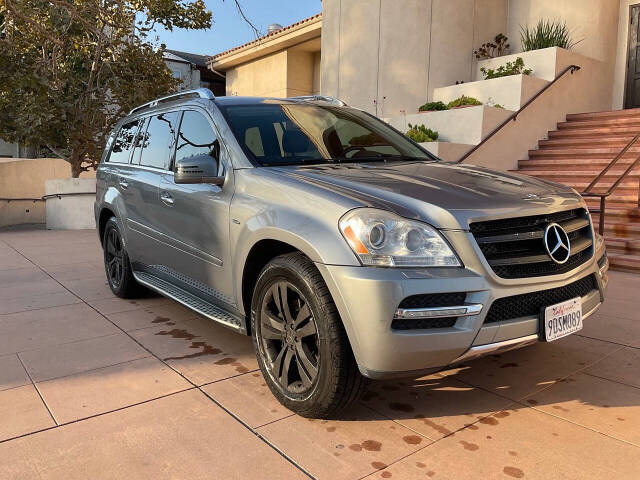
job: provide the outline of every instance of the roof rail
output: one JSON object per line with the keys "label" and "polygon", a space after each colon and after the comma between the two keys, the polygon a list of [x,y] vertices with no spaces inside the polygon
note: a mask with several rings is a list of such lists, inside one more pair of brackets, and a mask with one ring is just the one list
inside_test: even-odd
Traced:
{"label": "roof rail", "polygon": [[336,105],[342,106],[346,106],[346,103],[336,98],[328,96],[322,95],[307,95],[305,96],[299,96],[289,97],[290,100],[311,101],[320,101]]}
{"label": "roof rail", "polygon": [[192,97],[196,96],[200,98],[209,99],[215,99],[214,95],[210,89],[206,88],[200,88],[196,89],[183,91],[170,95],[156,99],[136,107],[132,109],[129,113],[130,115],[135,112],[144,108],[151,107],[155,106],[163,102],[171,101],[176,100],[183,97]]}

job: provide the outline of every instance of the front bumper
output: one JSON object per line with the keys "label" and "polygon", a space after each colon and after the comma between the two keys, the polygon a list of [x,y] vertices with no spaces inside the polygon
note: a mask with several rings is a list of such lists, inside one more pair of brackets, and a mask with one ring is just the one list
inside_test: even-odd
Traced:
{"label": "front bumper", "polygon": [[[590,275],[595,275],[598,287],[582,297],[584,319],[593,314],[603,301],[608,280],[606,268],[599,269],[597,261],[604,253],[603,244],[590,260],[571,272],[561,275],[504,281],[473,268],[452,268],[406,269],[342,266],[318,264],[335,302],[344,324],[361,374],[371,378],[388,378],[419,375],[441,369],[446,366],[483,355],[525,346],[538,341],[539,317],[534,315],[484,325],[485,317],[495,299],[562,287]],[[460,316],[452,327],[444,328],[405,330],[392,330],[391,324],[399,304],[405,298],[413,295],[450,292],[466,292],[465,305],[483,305],[478,314]]]}

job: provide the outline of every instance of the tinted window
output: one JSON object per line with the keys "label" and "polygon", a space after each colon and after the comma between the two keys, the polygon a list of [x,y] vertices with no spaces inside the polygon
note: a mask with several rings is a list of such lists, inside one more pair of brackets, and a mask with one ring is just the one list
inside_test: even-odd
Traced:
{"label": "tinted window", "polygon": [[138,131],[138,127],[141,122],[140,120],[135,120],[135,121],[124,124],[120,129],[113,143],[113,147],[108,161],[116,163],[129,163],[130,154]]}
{"label": "tinted window", "polygon": [[204,156],[209,156],[217,161],[219,158],[219,151],[220,147],[216,136],[210,124],[202,114],[194,111],[185,111],[183,115],[176,151],[176,161]]}
{"label": "tinted window", "polygon": [[142,150],[140,158],[140,165],[164,169],[168,169],[170,164],[171,156],[175,142],[177,127],[177,122],[180,115],[176,112],[170,112],[157,115],[151,117],[146,132],[142,135],[141,142]]}
{"label": "tinted window", "polygon": [[352,108],[303,104],[265,104],[252,105],[230,105],[221,108],[234,134],[248,155],[261,165],[272,165],[314,163],[326,163],[334,161],[369,161],[381,159],[405,159],[434,160],[435,158],[412,143],[409,139],[390,128],[387,124],[361,111]]}

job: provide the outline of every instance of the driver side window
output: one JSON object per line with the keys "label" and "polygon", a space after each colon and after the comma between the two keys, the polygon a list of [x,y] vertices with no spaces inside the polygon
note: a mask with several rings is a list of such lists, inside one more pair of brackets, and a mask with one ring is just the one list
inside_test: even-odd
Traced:
{"label": "driver side window", "polygon": [[175,161],[203,159],[201,157],[207,157],[219,167],[220,155],[220,143],[208,120],[201,113],[194,111],[184,111],[177,142]]}

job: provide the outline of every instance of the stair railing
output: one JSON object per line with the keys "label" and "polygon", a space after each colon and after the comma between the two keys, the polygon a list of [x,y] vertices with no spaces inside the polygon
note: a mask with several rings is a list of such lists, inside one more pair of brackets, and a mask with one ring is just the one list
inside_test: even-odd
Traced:
{"label": "stair railing", "polygon": [[516,121],[518,115],[523,111],[547,90],[559,80],[568,72],[573,73],[581,69],[581,67],[577,65],[570,65],[561,72],[549,83],[542,88],[537,93],[521,106],[519,110],[512,113],[511,115],[495,128],[479,143],[462,156],[456,163],[462,163],[471,155],[485,144],[490,139],[512,121]]}
{"label": "stair railing", "polygon": [[[592,192],[593,189],[603,177],[624,155],[640,138],[640,132],[633,137],[633,138],[612,160],[597,176],[586,188],[581,194],[584,197],[600,197],[600,204],[599,208],[591,209],[591,213],[599,213],[599,217],[598,234],[604,235],[605,218],[606,208],[606,200],[626,177],[631,173],[640,162],[640,154],[636,157],[635,161],[630,164],[624,172],[620,174],[615,182],[604,192]],[[640,183],[639,181],[638,205],[640,208]]]}

